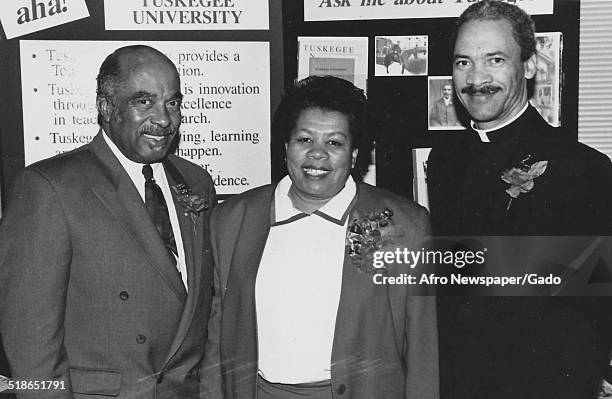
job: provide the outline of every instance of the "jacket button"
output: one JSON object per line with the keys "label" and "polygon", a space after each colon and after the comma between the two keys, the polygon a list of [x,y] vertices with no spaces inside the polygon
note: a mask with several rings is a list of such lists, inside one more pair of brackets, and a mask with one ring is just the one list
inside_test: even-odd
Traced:
{"label": "jacket button", "polygon": [[145,343],[147,338],[146,337],[145,335],[139,334],[136,338],[136,342],[139,344],[143,344]]}
{"label": "jacket button", "polygon": [[120,299],[124,301],[128,299],[129,297],[129,295],[127,291],[121,291],[119,295]]}
{"label": "jacket button", "polygon": [[336,392],[340,395],[342,395],[346,390],[346,386],[343,384],[341,384],[337,387]]}

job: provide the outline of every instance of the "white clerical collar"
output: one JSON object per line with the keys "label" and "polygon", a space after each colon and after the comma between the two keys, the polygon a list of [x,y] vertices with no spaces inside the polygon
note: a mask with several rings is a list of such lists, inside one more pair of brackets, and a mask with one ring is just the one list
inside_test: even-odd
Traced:
{"label": "white clerical collar", "polygon": [[[136,186],[139,187],[139,182],[144,182],[144,178],[142,173],[142,169],[144,164],[134,162],[128,158],[124,155],[110,138],[106,132],[102,129],[104,139],[107,144],[111,150],[130,177]],[[153,170],[155,176],[157,176],[156,172],[161,163],[152,163],[151,166]]]}
{"label": "white clerical collar", "polygon": [[[340,193],[338,193],[322,207],[313,213],[335,223],[344,224],[347,211],[356,193],[356,183],[350,175]],[[294,207],[289,195],[289,190],[293,184],[288,174],[278,184],[275,191],[275,219],[274,224],[289,222],[301,217],[308,216]]]}
{"label": "white clerical collar", "polygon": [[487,133],[500,129],[510,124],[519,118],[528,108],[529,102],[527,102],[524,106],[521,111],[520,111],[513,117],[504,123],[494,127],[490,129],[480,129],[476,128],[476,123],[472,120],[470,122],[472,129],[477,132],[482,142],[491,142],[487,135]]}

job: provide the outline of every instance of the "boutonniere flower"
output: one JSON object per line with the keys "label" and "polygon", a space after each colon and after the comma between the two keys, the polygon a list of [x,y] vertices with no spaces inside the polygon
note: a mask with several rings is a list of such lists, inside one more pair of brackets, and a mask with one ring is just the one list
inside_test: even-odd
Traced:
{"label": "boutonniere flower", "polygon": [[385,266],[378,267],[374,266],[374,253],[398,244],[397,238],[403,236],[403,231],[400,226],[395,226],[392,221],[393,211],[389,208],[385,208],[380,210],[376,210],[369,213],[364,217],[357,217],[350,223],[345,241],[349,256],[356,267],[362,272],[370,274],[386,271]]}
{"label": "boutonniere flower", "polygon": [[200,211],[207,210],[209,206],[206,200],[197,194],[192,194],[191,189],[188,185],[181,183],[171,187],[175,194],[178,202],[182,206],[186,216],[189,215],[193,224],[195,227]]}
{"label": "boutonniere flower", "polygon": [[612,398],[612,386],[607,380],[603,379],[602,379],[600,383],[599,389],[595,399],[601,399]]}
{"label": "boutonniere flower", "polygon": [[545,171],[547,167],[548,161],[538,161],[531,164],[527,164],[531,158],[530,154],[524,159],[523,159],[518,167],[513,167],[503,171],[501,179],[511,186],[504,191],[511,197],[508,203],[506,210],[509,210],[513,199],[518,198],[521,193],[526,193],[533,189],[535,184],[534,179],[542,175]]}

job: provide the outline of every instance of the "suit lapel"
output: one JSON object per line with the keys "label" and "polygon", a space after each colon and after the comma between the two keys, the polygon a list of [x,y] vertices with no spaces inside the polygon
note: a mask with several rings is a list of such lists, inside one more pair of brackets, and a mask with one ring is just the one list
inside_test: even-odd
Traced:
{"label": "suit lapel", "polygon": [[[189,293],[187,299],[182,318],[177,330],[173,343],[167,357],[166,363],[167,365],[180,347],[186,336],[194,316],[197,306],[201,286],[200,282],[202,274],[202,252],[204,248],[203,235],[204,237],[204,212],[200,212],[195,224],[192,221],[191,217],[185,211],[182,204],[178,201],[176,193],[171,188],[173,201],[178,217],[184,249]],[[169,160],[164,162],[164,167],[170,187],[180,184],[187,184],[185,178],[175,166]]]}
{"label": "suit lapel", "polygon": [[[257,273],[267,238],[270,230],[271,210],[275,186],[273,185],[263,194],[241,204],[244,209],[233,222],[240,223],[241,228],[237,233],[227,281],[223,307],[227,312],[228,317],[223,317],[222,330],[233,337],[222,344],[221,351],[230,361],[226,368],[233,370],[233,381],[242,381],[238,384],[242,387],[250,387],[252,391],[246,393],[246,395],[255,395],[257,364],[257,329],[255,299],[255,286]],[[229,391],[240,388],[228,386]]]}
{"label": "suit lapel", "polygon": [[[188,282],[188,287],[191,289],[194,284],[197,288],[201,273],[201,269],[194,266],[200,264],[202,260],[202,252],[204,248],[203,236],[204,234],[203,212],[200,212],[194,224],[190,215],[185,210],[183,206],[178,200],[176,193],[171,189],[172,196],[179,223],[184,248]],[[164,167],[170,187],[182,184],[189,186],[181,172],[177,169],[171,161],[169,160],[164,162]]]}
{"label": "suit lapel", "polygon": [[255,280],[265,245],[270,229],[272,208],[274,191],[275,187],[272,187],[265,197],[258,198],[252,203],[245,204],[245,213],[237,239],[234,254],[231,261],[231,269],[228,277],[228,281],[232,281],[245,278],[252,282],[252,289],[254,289]]}
{"label": "suit lapel", "polygon": [[91,151],[100,162],[105,175],[97,181],[92,183],[92,191],[109,210],[126,231],[133,239],[147,261],[161,276],[182,303],[186,303],[186,295],[184,287],[174,270],[174,266],[168,257],[164,244],[155,227],[134,184],[106,143],[100,131],[90,144]]}

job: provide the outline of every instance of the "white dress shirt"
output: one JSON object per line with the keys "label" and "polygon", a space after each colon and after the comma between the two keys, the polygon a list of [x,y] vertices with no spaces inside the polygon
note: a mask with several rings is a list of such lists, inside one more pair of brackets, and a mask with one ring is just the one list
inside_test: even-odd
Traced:
{"label": "white dress shirt", "polygon": [[349,208],[356,194],[356,185],[352,178],[347,181],[345,187],[325,205],[313,214],[307,215],[294,208],[288,194],[292,182],[287,175],[277,186],[274,199],[275,221],[270,230],[257,274],[255,292],[257,320],[259,372],[267,381],[291,384],[323,381],[330,379],[331,358],[336,318],[340,297],[345,246],[345,239]]}
{"label": "white dress shirt", "polygon": [[[151,165],[153,172],[153,177],[160,188],[163,194],[167,206],[172,229],[177,247],[178,256],[177,261],[177,267],[181,275],[186,290],[188,290],[187,279],[187,274],[185,262],[185,253],[176,210],[166,175],[162,163],[153,163]],[[103,129],[103,137],[113,153],[117,158],[131,179],[138,191],[144,203],[145,200],[145,179],[142,173],[143,164],[137,163],[127,158],[117,147]]]}

